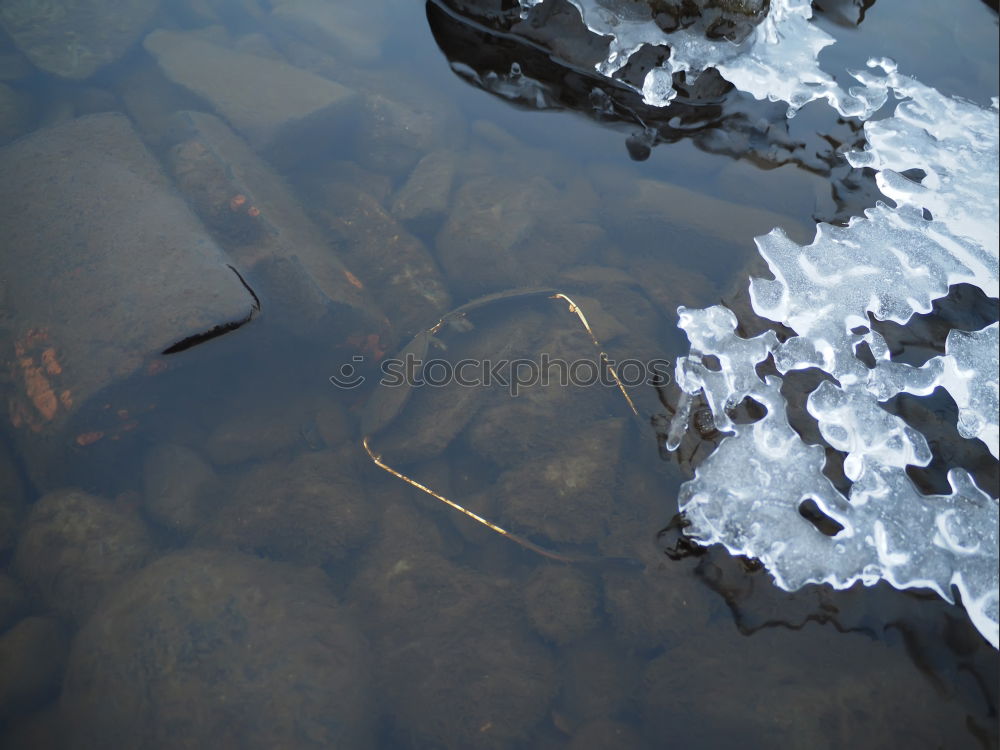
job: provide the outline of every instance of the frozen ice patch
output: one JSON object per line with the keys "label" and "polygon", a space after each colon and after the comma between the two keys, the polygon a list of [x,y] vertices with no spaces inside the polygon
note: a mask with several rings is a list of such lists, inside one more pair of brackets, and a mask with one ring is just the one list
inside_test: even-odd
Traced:
{"label": "frozen ice patch", "polygon": [[[998,504],[961,468],[948,471],[949,493],[926,496],[915,487],[905,469],[929,465],[932,456],[924,435],[881,406],[902,392],[922,396],[944,387],[958,406],[958,435],[980,441],[998,457],[998,326],[948,333],[945,353],[917,367],[891,360],[886,342],[872,326],[872,319],[906,325],[914,314],[924,314],[957,283],[974,284],[992,299],[998,297],[998,201],[998,100],[987,108],[946,96],[898,72],[890,60],[874,59],[853,75],[859,84],[846,91],[818,67],[817,53],[834,40],[811,24],[808,0],[772,0],[770,14],[742,44],[708,40],[694,31],[663,32],[639,3],[620,7],[611,0],[571,0],[592,32],[611,38],[608,56],[596,68],[611,77],[644,45],[670,47],[668,61],[648,73],[641,91],[648,104],[665,105],[673,99],[672,74],[682,70],[695,74],[712,66],[738,88],[759,98],[788,102],[790,114],[811,100],[824,99],[843,116],[867,119],[892,98],[898,101],[893,115],[865,123],[866,150],[846,155],[852,166],[875,169],[880,189],[888,199],[844,226],[818,225],[814,242],[802,248],[777,229],[756,241],[774,279],[751,279],[751,303],[756,314],[789,327],[795,334],[782,342],[772,331],[748,340],[736,335],[737,315],[721,306],[700,310],[679,309],[680,323],[691,341],[691,353],[677,362],[676,381],[687,395],[703,394],[720,430],[729,433],[681,490],[680,505],[691,524],[687,533],[704,544],[721,543],[732,552],[761,559],[780,587],[791,590],[812,582],[841,587],[884,580],[899,588],[928,587],[950,602],[956,589],[975,626],[998,647]],[[816,367],[831,376],[807,398],[806,407],[827,444],[844,454],[844,473],[851,485],[846,497],[824,476],[825,448],[805,443],[789,423],[788,405],[779,391],[785,374]],[[735,424],[729,412],[748,396],[766,408],[766,416],[751,424]],[[686,396],[666,439],[670,449],[678,445],[691,408]],[[841,530],[828,536],[802,511],[806,504],[828,517]],[[755,367],[771,357],[780,376],[760,377]],[[856,355],[862,344],[872,353],[873,363]],[[705,366],[709,356],[722,367]]]}

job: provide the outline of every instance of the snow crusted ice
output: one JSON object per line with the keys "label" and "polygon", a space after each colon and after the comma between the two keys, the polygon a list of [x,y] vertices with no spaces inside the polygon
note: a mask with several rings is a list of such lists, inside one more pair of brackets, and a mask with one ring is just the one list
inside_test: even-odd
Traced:
{"label": "snow crusted ice", "polygon": [[[999,647],[998,505],[961,467],[948,470],[948,494],[923,495],[908,476],[905,467],[927,467],[932,457],[925,436],[880,405],[902,393],[921,396],[943,387],[958,406],[957,434],[983,443],[998,458],[998,326],[948,333],[945,353],[918,367],[890,359],[888,346],[869,318],[905,325],[916,314],[924,314],[956,284],[973,284],[991,298],[998,298],[998,195],[998,99],[987,108],[943,94],[902,74],[889,59],[868,60],[868,69],[853,74],[859,84],[845,91],[818,66],[817,53],[835,40],[812,24],[809,0],[771,0],[769,15],[741,44],[709,40],[690,29],[665,34],[635,2],[624,6],[611,0],[572,0],[590,30],[611,39],[608,56],[596,68],[609,77],[644,45],[670,47],[670,58],[647,74],[640,92],[648,104],[664,106],[674,98],[673,73],[684,70],[689,77],[713,66],[733,85],[757,98],[789,103],[789,116],[810,101],[823,99],[843,116],[867,120],[891,98],[899,102],[891,116],[865,122],[866,150],[846,155],[852,166],[875,169],[880,191],[896,205],[880,203],[843,227],[819,224],[812,244],[800,247],[778,228],[755,241],[774,278],[750,280],[750,296],[754,312],[795,332],[782,342],[773,330],[748,340],[737,335],[737,315],[721,305],[702,310],[679,308],[680,326],[689,337],[692,352],[677,363],[677,384],[691,397],[702,394],[725,437],[681,490],[680,506],[690,523],[687,533],[702,544],[722,544],[733,553],[760,559],[779,586],[790,591],[812,582],[843,588],[885,580],[897,588],[930,588],[951,603],[956,589],[973,623],[994,647]],[[788,405],[780,391],[785,374],[816,367],[831,376],[810,394],[805,405],[828,445],[844,454],[844,473],[852,486],[845,497],[824,474],[825,448],[804,442],[788,421]],[[727,413],[747,397],[766,407],[766,416],[752,424],[735,424]],[[824,534],[798,511],[809,500],[843,528],[832,537]],[[666,446],[675,449],[686,426],[690,401],[679,409]],[[759,376],[757,366],[770,358],[779,375]],[[855,354],[862,344],[874,355],[874,366]],[[917,169],[925,175],[918,183],[903,175]],[[706,367],[706,357],[716,358],[720,366]],[[520,0],[526,9],[538,0]]]}

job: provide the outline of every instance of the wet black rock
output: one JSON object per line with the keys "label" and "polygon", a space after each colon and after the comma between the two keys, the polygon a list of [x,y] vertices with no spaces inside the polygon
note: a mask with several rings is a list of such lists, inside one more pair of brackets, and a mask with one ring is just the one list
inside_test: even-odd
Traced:
{"label": "wet black rock", "polygon": [[34,709],[57,695],[68,652],[69,641],[65,626],[59,620],[49,617],[29,617],[22,620],[0,636],[0,725],[15,716]]}
{"label": "wet black rock", "polygon": [[185,747],[297,748],[368,747],[371,741],[367,643],[327,589],[325,577],[317,571],[291,567],[233,554],[205,551],[186,551],[160,559],[129,580],[110,597],[74,640],[61,699],[68,748],[142,747],[151,749]]}
{"label": "wet black rock", "polygon": [[124,2],[113,0],[67,0],[57,3],[36,2],[32,0],[6,0],[0,7],[0,24],[17,46],[34,65],[45,72],[69,79],[85,79],[102,67],[123,56],[151,22],[160,0],[131,0]]}
{"label": "wet black rock", "polygon": [[32,507],[17,545],[14,563],[17,573],[51,611],[79,623],[94,611],[102,597],[148,560],[154,551],[144,524],[134,515],[118,508],[108,500],[77,490],[68,489],[53,492],[44,496]]}

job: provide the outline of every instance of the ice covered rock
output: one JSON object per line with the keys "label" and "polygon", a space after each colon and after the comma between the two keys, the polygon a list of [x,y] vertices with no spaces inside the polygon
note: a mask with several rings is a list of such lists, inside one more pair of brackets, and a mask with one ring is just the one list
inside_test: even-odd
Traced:
{"label": "ice covered rock", "polygon": [[[698,25],[667,31],[657,22],[652,4],[638,3],[626,5],[605,0],[569,0],[577,8],[586,26],[594,33],[609,39],[607,56],[595,66],[599,73],[610,78],[624,68],[636,53],[645,48],[661,48],[667,59],[649,69],[638,89],[647,105],[666,106],[677,96],[673,83],[673,74],[685,72],[690,80],[712,66],[728,81],[759,99],[788,102],[794,110],[816,99],[824,98],[855,115],[876,110],[885,99],[864,100],[842,90],[830,75],[820,69],[816,58],[819,52],[835,41],[828,34],[808,22],[813,12],[809,0],[772,0],[766,17],[738,44],[725,37],[712,38]],[[527,10],[541,4],[541,0],[520,0],[521,7]]]}
{"label": "ice covered rock", "polygon": [[[948,467],[949,493],[923,495],[907,474],[907,467],[928,467],[933,456],[924,435],[882,406],[900,393],[923,396],[943,387],[958,406],[957,431],[962,438],[980,439],[997,458],[998,325],[948,332],[944,353],[918,367],[893,359],[875,320],[906,326],[915,314],[924,314],[956,284],[972,284],[990,298],[998,298],[998,99],[987,108],[943,94],[899,73],[889,59],[868,60],[868,70],[852,74],[861,85],[844,92],[818,65],[815,54],[833,40],[809,24],[808,2],[777,0],[768,17],[742,45],[713,49],[687,37],[672,39],[670,65],[649,71],[646,102],[667,104],[673,95],[664,72],[713,66],[730,82],[757,97],[788,102],[791,114],[809,100],[824,99],[843,116],[867,118],[891,98],[900,100],[891,116],[865,123],[866,149],[846,155],[851,166],[875,169],[880,191],[895,204],[880,203],[843,227],[819,224],[814,240],[803,248],[778,228],[756,241],[773,278],[750,280],[752,311],[791,330],[784,339],[771,330],[748,340],[737,335],[737,316],[725,307],[678,311],[693,350],[676,365],[677,383],[686,394],[667,440],[669,449],[679,444],[693,397],[701,393],[726,437],[681,490],[680,505],[691,524],[686,531],[696,540],[761,560],[780,587],[790,590],[821,581],[843,589],[859,580],[869,586],[883,578],[898,588],[928,587],[951,602],[957,589],[973,623],[996,648],[998,644],[998,504],[963,469]],[[793,408],[781,392],[787,374],[814,368],[827,376],[804,402],[825,444],[842,455],[848,490],[842,492],[824,475],[828,449],[806,441],[790,423]],[[649,28],[629,21],[617,24],[597,0],[575,1],[590,29],[613,37],[612,54],[597,68],[609,76],[618,67],[616,52],[628,55],[650,41]],[[738,424],[729,415],[748,397],[766,409],[758,422]]]}

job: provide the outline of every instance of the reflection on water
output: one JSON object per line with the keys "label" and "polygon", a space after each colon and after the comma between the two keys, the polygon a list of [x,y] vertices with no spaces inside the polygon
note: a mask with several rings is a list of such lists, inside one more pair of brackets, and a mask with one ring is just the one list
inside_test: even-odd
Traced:
{"label": "reflection on water", "polygon": [[[840,167],[834,152],[857,132],[806,107],[795,120],[726,92],[659,123],[641,162],[624,140],[646,132],[655,116],[623,95],[601,117],[577,117],[592,105],[587,77],[494,28],[471,26],[436,3],[205,0],[135,1],[117,24],[100,23],[102,1],[67,3],[63,14],[14,0],[0,8],[0,142],[27,137],[0,151],[0,218],[4,226],[2,359],[8,415],[0,457],[0,747],[639,747],[740,745],[977,747],[997,744],[997,656],[954,608],[931,596],[884,589],[778,591],[753,563],[690,546],[679,533],[674,500],[685,467],[661,460],[647,419],[670,403],[670,388],[631,386],[640,424],[613,385],[527,383],[513,399],[498,368],[495,381],[379,390],[380,366],[402,349],[450,373],[462,362],[534,362],[543,356],[598,366],[592,341],[562,300],[515,295],[433,324],[471,299],[512,289],[555,288],[576,301],[610,360],[646,363],[685,351],[673,310],[715,303],[755,267],[752,237],[780,225],[801,242],[811,237],[814,218],[844,218],[875,198],[866,176]],[[970,0],[942,21],[932,4],[883,1],[826,8],[838,52],[874,49],[874,35],[924,81],[979,100],[996,93],[995,13]],[[585,563],[566,564],[528,551],[373,465],[360,445],[365,433],[386,464],[519,536]],[[513,63],[546,94],[509,106]],[[716,438],[707,424],[687,457],[695,462]]]}

